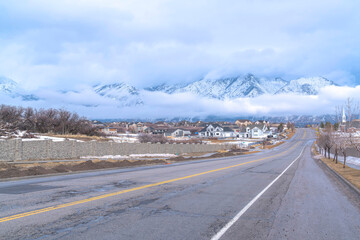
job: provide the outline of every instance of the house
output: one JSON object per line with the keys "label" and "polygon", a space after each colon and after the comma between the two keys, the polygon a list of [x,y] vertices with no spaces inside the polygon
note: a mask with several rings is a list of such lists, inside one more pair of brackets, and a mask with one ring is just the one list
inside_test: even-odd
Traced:
{"label": "house", "polygon": [[118,132],[118,128],[114,127],[106,127],[98,129],[101,130],[99,131],[105,134],[110,135],[117,134]]}
{"label": "house", "polygon": [[246,126],[252,124],[252,122],[250,120],[246,119],[239,119],[235,121],[235,124],[239,126],[239,127],[242,126]]}
{"label": "house", "polygon": [[280,125],[280,123],[273,123],[271,124],[270,124],[269,128],[272,133],[277,133],[278,131],[278,129]]}
{"label": "house", "polygon": [[209,124],[199,131],[199,136],[202,137],[210,137],[227,138],[236,137],[236,134],[231,128],[227,127],[222,127],[218,124]]}
{"label": "house", "polygon": [[250,125],[241,127],[239,133],[238,132],[238,137],[247,138],[265,138],[269,135],[271,135],[271,132],[268,131],[266,124],[252,124]]}
{"label": "house", "polygon": [[145,130],[144,131],[145,133],[156,134],[163,134],[167,131],[172,129],[171,128],[167,126],[159,126],[153,125],[151,126],[147,126]]}
{"label": "house", "polygon": [[266,133],[267,128],[265,124],[260,124],[262,125],[254,126],[251,130],[251,137],[254,138],[265,138],[269,135],[267,134]]}
{"label": "house", "polygon": [[360,128],[360,119],[355,119],[350,122],[346,122],[348,123],[346,124],[348,127],[349,128],[353,128],[359,130]]}
{"label": "house", "polygon": [[191,135],[191,131],[190,130],[182,129],[178,128],[180,129],[170,129],[166,131],[165,130],[164,136],[169,137],[180,137],[189,136]]}
{"label": "house", "polygon": [[269,126],[270,123],[268,121],[262,120],[258,120],[253,123],[255,124],[263,124],[267,126]]}

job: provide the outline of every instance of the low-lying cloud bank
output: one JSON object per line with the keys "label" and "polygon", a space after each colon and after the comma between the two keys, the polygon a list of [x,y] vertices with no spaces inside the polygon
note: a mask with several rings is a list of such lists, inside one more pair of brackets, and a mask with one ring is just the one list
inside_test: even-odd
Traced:
{"label": "low-lying cloud bank", "polygon": [[117,118],[128,119],[132,118],[143,119],[169,118],[178,117],[193,117],[204,118],[208,116],[232,117],[251,116],[278,116],[301,115],[310,115],[333,114],[336,106],[342,106],[347,98],[353,98],[355,102],[360,101],[360,85],[355,87],[339,86],[329,86],[321,89],[318,95],[314,96],[305,96],[288,94],[274,95],[264,95],[254,98],[243,98],[223,100],[203,98],[190,93],[167,94],[160,92],[141,92],[141,96],[144,101],[144,105],[123,107],[119,101],[98,95],[89,89],[84,89],[83,91],[62,93],[43,90],[35,93],[41,100],[27,102],[20,99],[7,96],[0,97],[0,102],[5,104],[27,106],[39,108],[64,108],[78,113],[89,118],[103,119],[108,118]]}

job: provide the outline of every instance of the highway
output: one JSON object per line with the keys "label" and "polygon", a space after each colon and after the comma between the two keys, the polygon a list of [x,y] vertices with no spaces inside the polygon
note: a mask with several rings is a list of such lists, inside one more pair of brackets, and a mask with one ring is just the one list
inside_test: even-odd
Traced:
{"label": "highway", "polygon": [[309,129],[298,129],[292,139],[275,148],[258,153],[233,157],[183,162],[167,165],[151,166],[42,177],[0,182],[0,239],[197,239],[360,239],[360,197],[312,158],[310,149],[314,140],[314,133]]}

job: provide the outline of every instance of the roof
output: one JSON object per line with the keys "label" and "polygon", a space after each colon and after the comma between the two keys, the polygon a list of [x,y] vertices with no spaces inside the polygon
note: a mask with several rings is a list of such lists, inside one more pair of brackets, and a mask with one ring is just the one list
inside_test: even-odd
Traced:
{"label": "roof", "polygon": [[252,125],[244,126],[240,127],[240,132],[246,132],[247,127],[248,128],[252,129],[256,127],[260,129],[263,129],[265,125],[266,124],[250,124]]}
{"label": "roof", "polygon": [[268,121],[264,120],[258,120],[253,123],[267,124],[266,125],[270,124]]}
{"label": "roof", "polygon": [[199,132],[205,132],[210,125],[214,127],[215,129],[217,127],[224,128],[222,127],[218,124],[206,124],[206,126],[202,128]]}
{"label": "roof", "polygon": [[264,128],[265,124],[261,123],[262,124],[254,124],[248,125],[248,127],[253,128],[257,127],[257,128],[261,129]]}
{"label": "roof", "polygon": [[226,132],[233,132],[233,129],[229,127],[223,127],[223,131]]}
{"label": "roof", "polygon": [[236,122],[252,122],[250,120],[246,119],[240,119],[236,120]]}
{"label": "roof", "polygon": [[169,129],[164,132],[166,133],[172,133],[176,131],[178,129]]}

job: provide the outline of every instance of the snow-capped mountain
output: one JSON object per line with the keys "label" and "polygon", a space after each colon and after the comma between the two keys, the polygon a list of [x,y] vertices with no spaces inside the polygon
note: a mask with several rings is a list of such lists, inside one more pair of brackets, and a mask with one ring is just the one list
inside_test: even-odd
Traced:
{"label": "snow-capped mountain", "polygon": [[186,87],[189,84],[180,84],[168,85],[164,83],[162,84],[151,87],[143,89],[147,91],[155,92],[157,91],[166,93],[171,94],[175,92],[179,89]]}
{"label": "snow-capped mountain", "polygon": [[256,78],[253,74],[248,74],[243,76],[215,79],[203,79],[183,86],[179,85],[175,86],[171,86],[163,84],[149,89],[147,90],[154,91],[160,91],[172,94],[172,93],[189,92],[200,96],[219,99],[230,99],[242,97],[255,97],[267,93],[273,94],[282,87],[286,85],[288,82],[280,78],[273,79],[261,78]]}
{"label": "snow-capped mountain", "polygon": [[94,90],[97,94],[116,100],[120,102],[122,106],[127,106],[140,105],[144,104],[140,96],[139,92],[136,88],[125,83],[115,83],[117,84],[100,85],[94,86]]}
{"label": "snow-capped mountain", "polygon": [[[272,95],[286,93],[286,94],[307,95],[314,95],[318,94],[320,89],[326,86],[336,85],[331,81],[322,77],[301,78],[289,81],[279,78],[273,78],[257,77],[252,74],[248,74],[240,76],[223,78],[205,78],[191,83],[183,84],[164,84],[142,89],[138,89],[126,83],[118,83],[102,85],[97,85],[93,87],[93,91],[101,96],[107,97],[117,101],[119,106],[136,106],[145,104],[143,95],[147,92],[161,92],[169,94],[184,93],[191,93],[202,97],[222,100],[240,98],[252,98],[260,96],[264,94],[268,94]],[[21,98],[25,101],[30,101],[39,100],[39,98],[32,94],[29,94],[20,88],[16,82],[8,78],[0,77],[0,93],[15,98]]]}
{"label": "snow-capped mountain", "polygon": [[333,82],[325,78],[321,77],[313,77],[309,78],[301,78],[294,80],[292,80],[287,84],[275,93],[277,94],[286,93],[305,95],[314,95],[318,94],[320,89],[326,86],[335,85]]}
{"label": "snow-capped mountain", "polygon": [[17,83],[14,81],[10,79],[4,77],[0,77],[0,93],[3,94],[12,94],[17,87]]}
{"label": "snow-capped mountain", "polygon": [[231,78],[209,79],[203,79],[183,86],[179,85],[172,86],[164,84],[154,87],[146,89],[152,91],[159,91],[171,94],[175,93],[188,92],[204,97],[220,99],[230,99],[248,97],[256,97],[265,94],[272,94],[291,93],[303,95],[315,95],[319,93],[320,88],[331,85],[334,85],[334,83],[322,77],[304,78],[289,81],[289,82],[281,78],[258,78],[251,74]]}
{"label": "snow-capped mountain", "polygon": [[[331,81],[322,77],[301,78],[289,81],[287,81],[281,78],[259,78],[251,74],[241,76],[215,79],[206,78],[187,84],[173,84],[175,85],[161,84],[156,86],[143,89],[141,91],[162,92],[169,94],[182,93],[191,93],[202,97],[220,99],[218,100],[241,98],[253,98],[264,94],[268,94],[272,95],[286,93],[286,94],[307,95],[314,95],[318,94],[320,89],[326,86],[336,85]],[[94,88],[95,92],[103,96],[111,98],[120,101],[123,106],[141,105],[144,104],[139,90],[134,87],[124,83],[116,83],[118,84],[99,85]]]}
{"label": "snow-capped mountain", "polygon": [[20,97],[23,101],[35,101],[39,99],[38,97],[32,94],[25,94],[24,91],[22,91],[16,82],[8,78],[2,77],[0,77],[0,94],[6,95],[12,97],[12,98],[16,98]]}

